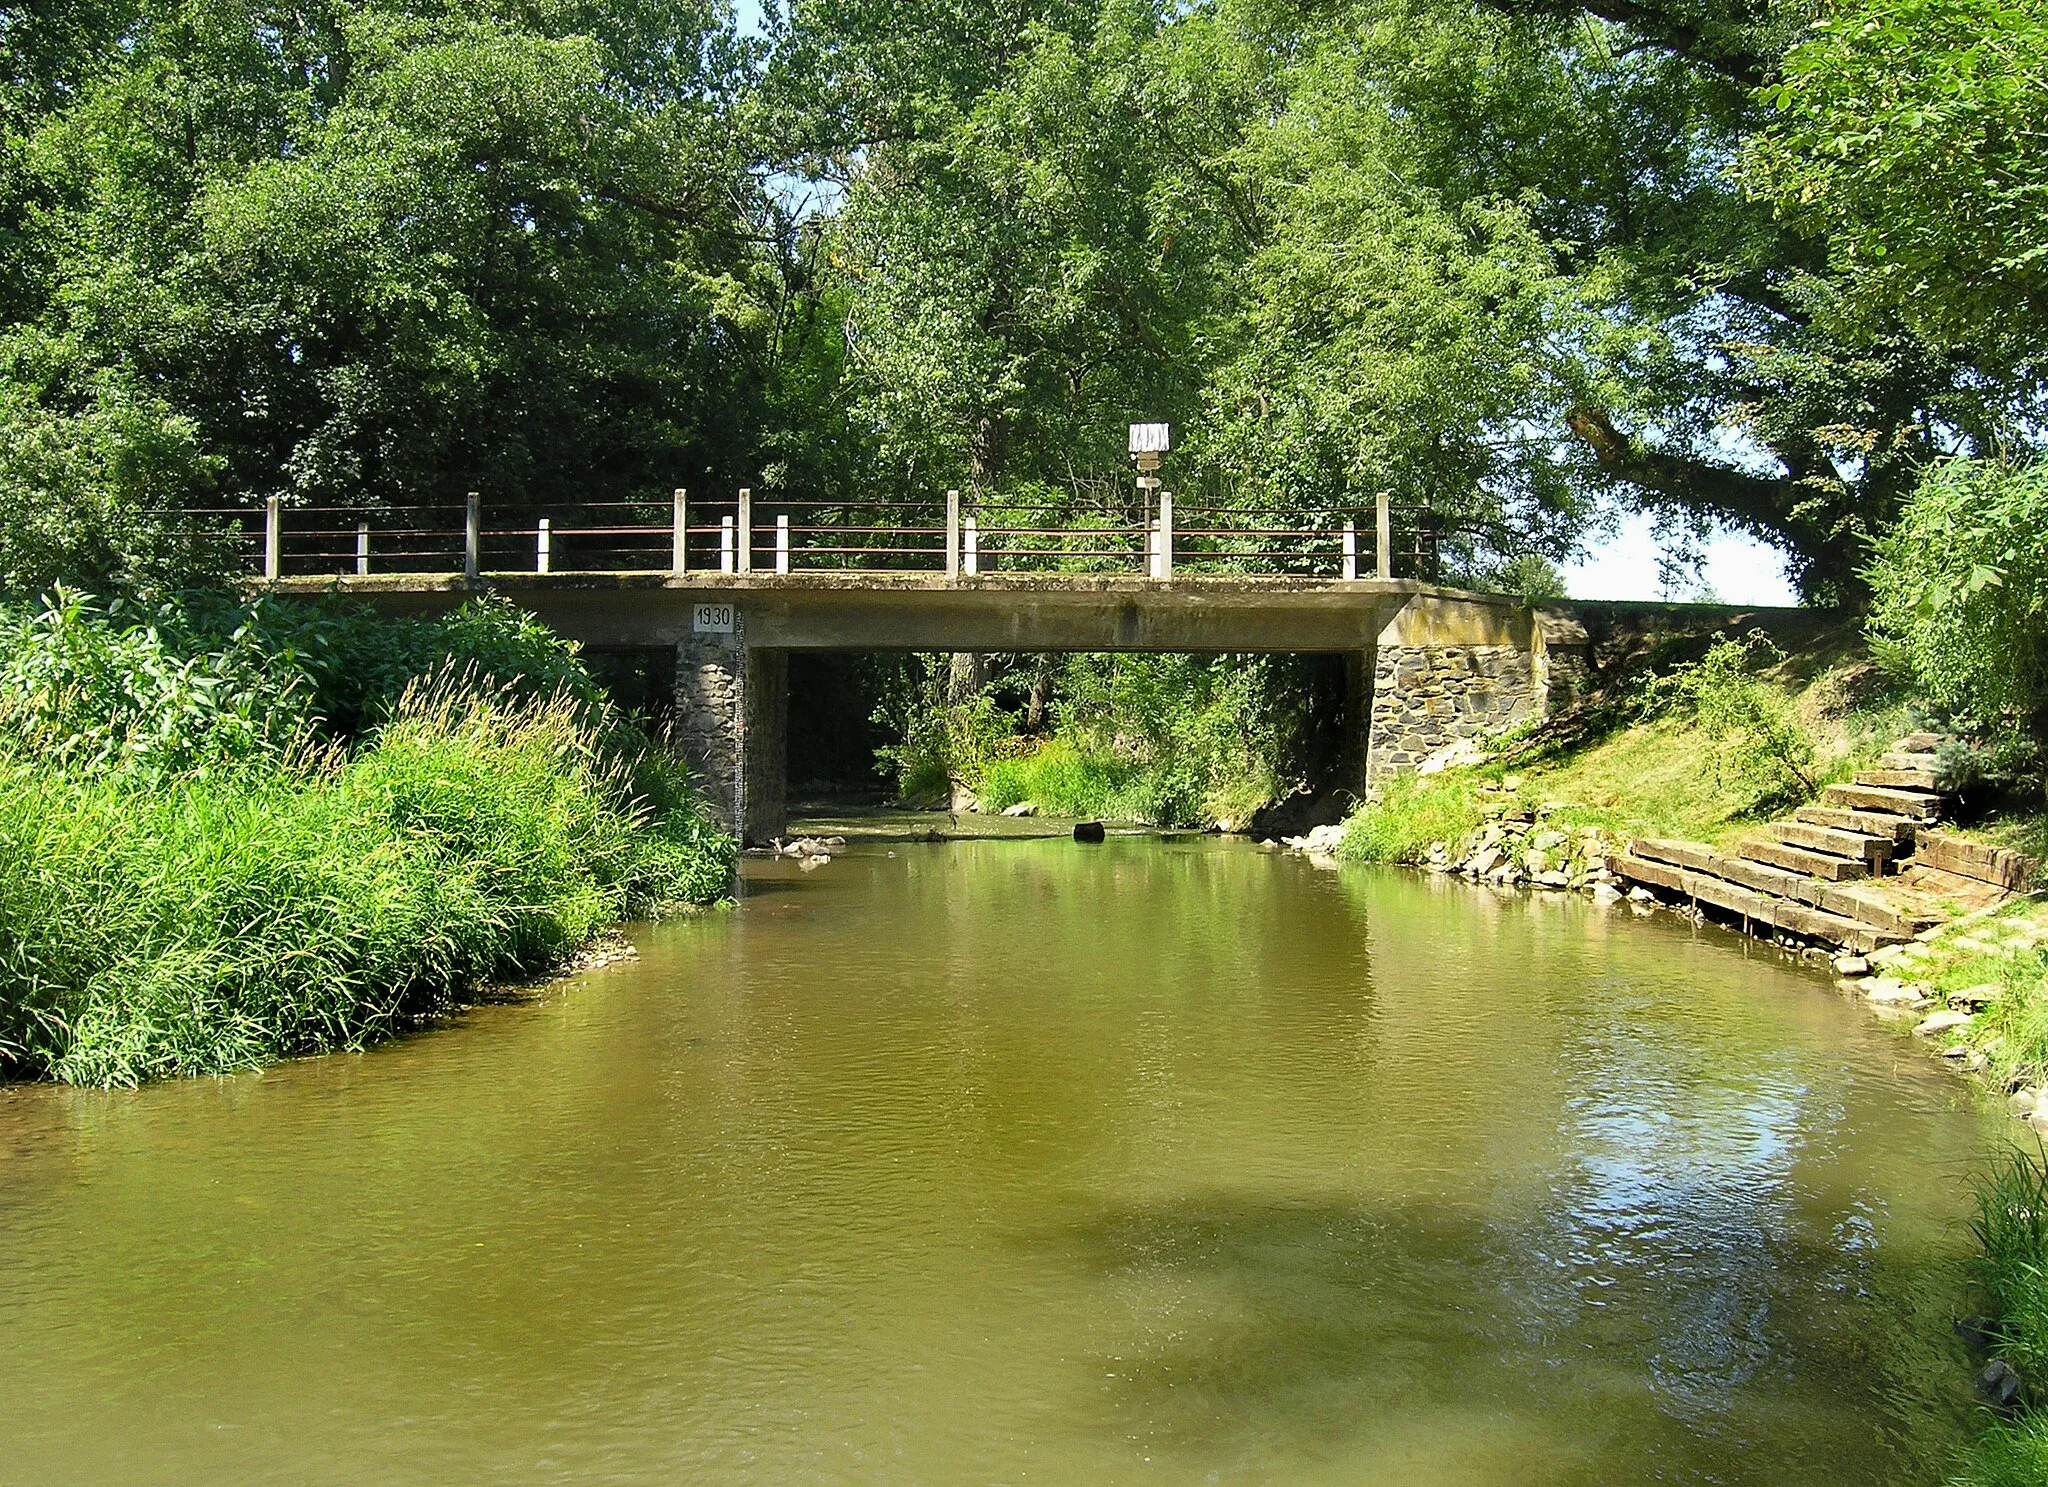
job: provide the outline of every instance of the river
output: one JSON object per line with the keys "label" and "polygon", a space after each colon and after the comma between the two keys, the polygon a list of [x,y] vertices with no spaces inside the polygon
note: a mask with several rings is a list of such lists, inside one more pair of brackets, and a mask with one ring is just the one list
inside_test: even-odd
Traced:
{"label": "river", "polygon": [[1932,1059],[1778,952],[1688,922],[1379,869],[1330,870],[1211,838],[863,843],[818,872],[753,860],[739,909],[634,929],[640,956],[370,1052],[122,1093],[0,1087],[0,1479],[29,1483],[1268,1483],[1305,1484],[1939,1483],[1969,1426],[1968,1362],[1953,1336],[1971,1168],[1995,1138],[1996,1116]]}

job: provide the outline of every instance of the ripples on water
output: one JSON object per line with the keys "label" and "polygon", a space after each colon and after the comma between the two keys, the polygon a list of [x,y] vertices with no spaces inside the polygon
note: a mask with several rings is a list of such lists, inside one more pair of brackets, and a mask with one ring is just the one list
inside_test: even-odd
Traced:
{"label": "ripples on water", "polygon": [[129,1093],[0,1090],[0,1387],[9,1433],[0,1478],[26,1481],[910,1483],[1937,1483],[1969,1420],[1966,1362],[1951,1338],[1968,1171],[1992,1127],[1963,1087],[1779,955],[1718,931],[1389,871],[1326,872],[1224,843],[1116,840],[863,847],[816,874],[756,863],[740,910],[643,929],[641,959],[377,1052]]}

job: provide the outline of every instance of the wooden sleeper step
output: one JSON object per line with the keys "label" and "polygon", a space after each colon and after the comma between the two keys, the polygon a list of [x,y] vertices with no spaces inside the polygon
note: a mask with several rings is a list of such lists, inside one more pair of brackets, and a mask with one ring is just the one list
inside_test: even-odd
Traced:
{"label": "wooden sleeper step", "polygon": [[1921,835],[1914,860],[1917,865],[1936,868],[2014,891],[2024,887],[2036,866],[2029,858],[2015,851],[1971,842],[1943,832],[1926,832]]}
{"label": "wooden sleeper step", "polygon": [[1921,822],[1932,822],[1940,819],[1943,804],[1938,796],[1893,788],[1854,784],[1827,786],[1823,793],[1823,801],[1829,807],[1890,812]]}
{"label": "wooden sleeper step", "polygon": [[1869,875],[1864,862],[1815,851],[1787,843],[1752,839],[1739,844],[1738,854],[1742,857],[1826,881],[1839,882],[1860,879]]}
{"label": "wooden sleeper step", "polygon": [[1939,759],[1933,752],[1909,751],[1896,749],[1884,754],[1879,761],[1879,768],[1887,770],[1911,770],[1939,776]]}
{"label": "wooden sleeper step", "polygon": [[1938,775],[1932,770],[1918,768],[1880,769],[1859,771],[1853,778],[1857,785],[1875,788],[1935,792],[1939,787]]}
{"label": "wooden sleeper step", "polygon": [[1881,837],[1899,846],[1910,847],[1915,838],[1916,822],[1905,817],[1883,812],[1824,806],[1805,806],[1795,811],[1795,819],[1804,823]]}
{"label": "wooden sleeper step", "polygon": [[1754,861],[1726,856],[1703,844],[1657,839],[1638,839],[1630,844],[1630,852],[1639,859],[1661,862],[1722,878],[1754,891],[1789,899],[1907,938],[1935,922],[1934,917],[1903,910],[1880,896],[1865,896],[1871,890],[1858,884],[1838,885]]}
{"label": "wooden sleeper step", "polygon": [[1739,915],[1754,924],[1762,924],[1809,938],[1865,951],[1899,937],[1854,920],[1786,900],[1757,893],[1720,878],[1624,853],[1608,858],[1609,870],[1630,881],[1647,883]]}
{"label": "wooden sleeper step", "polygon": [[1892,842],[1886,838],[1795,821],[1780,821],[1771,824],[1772,834],[1781,842],[1810,851],[1865,863],[1873,875],[1881,875],[1885,864],[1892,855]]}

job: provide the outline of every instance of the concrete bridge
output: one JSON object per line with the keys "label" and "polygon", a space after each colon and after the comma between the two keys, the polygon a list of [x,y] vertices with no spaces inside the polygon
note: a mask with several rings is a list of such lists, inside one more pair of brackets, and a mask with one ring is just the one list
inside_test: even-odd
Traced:
{"label": "concrete bridge", "polygon": [[1044,573],[884,572],[845,568],[779,572],[629,571],[480,573],[399,573],[285,577],[271,565],[270,587],[288,595],[343,594],[366,600],[387,615],[427,615],[447,610],[482,592],[499,594],[590,649],[674,652],[679,732],[715,813],[754,842],[784,830],[789,654],[797,651],[1322,653],[1346,658],[1351,771],[1359,787],[1403,773],[1439,747],[1545,714],[1580,694],[1588,674],[1586,632],[1561,612],[1535,610],[1507,599],[1392,578],[1212,575]]}

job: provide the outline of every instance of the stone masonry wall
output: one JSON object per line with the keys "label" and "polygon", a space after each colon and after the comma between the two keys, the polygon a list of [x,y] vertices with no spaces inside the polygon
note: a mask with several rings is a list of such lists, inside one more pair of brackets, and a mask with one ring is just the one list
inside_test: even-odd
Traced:
{"label": "stone masonry wall", "polygon": [[1501,730],[1545,708],[1531,651],[1514,645],[1390,645],[1383,640],[1376,655],[1369,744],[1369,784],[1411,771],[1431,753],[1458,741]]}
{"label": "stone masonry wall", "polygon": [[747,678],[746,652],[738,637],[706,636],[686,639],[678,647],[675,699],[677,738],[692,769],[713,819],[728,830],[738,830],[745,805],[745,778]]}
{"label": "stone masonry wall", "polygon": [[694,636],[679,644],[675,698],[677,736],[714,820],[751,843],[768,841],[786,829],[787,717],[787,652],[745,646],[743,628],[736,636]]}

